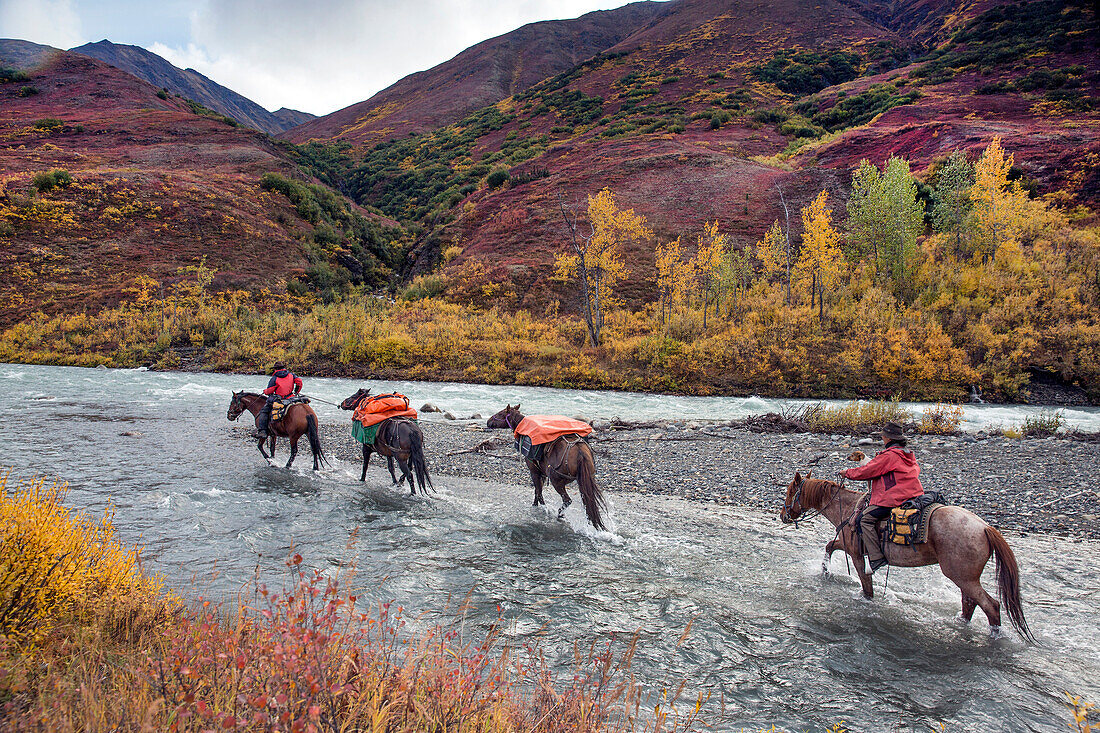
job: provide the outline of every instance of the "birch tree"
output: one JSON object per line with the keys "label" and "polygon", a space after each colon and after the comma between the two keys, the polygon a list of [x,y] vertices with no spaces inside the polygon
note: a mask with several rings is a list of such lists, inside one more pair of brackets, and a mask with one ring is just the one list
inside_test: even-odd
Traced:
{"label": "birch tree", "polygon": [[824,302],[826,293],[836,288],[839,283],[844,270],[845,258],[838,245],[840,238],[831,221],[832,212],[827,206],[827,193],[823,190],[810,205],[802,209],[802,219],[804,231],[799,260],[796,266],[796,272],[801,282],[809,281],[812,308],[815,302],[815,290],[817,304],[819,308],[819,320],[824,320]]}
{"label": "birch tree", "polygon": [[556,277],[576,283],[591,347],[599,346],[605,312],[615,304],[614,287],[628,273],[620,251],[623,245],[652,236],[643,217],[635,214],[633,209],[618,210],[611,189],[605,188],[595,196],[588,196],[588,219],[587,226],[581,224],[577,213],[566,206],[563,199],[559,196],[559,204],[568,232],[568,251],[557,256],[555,265]]}

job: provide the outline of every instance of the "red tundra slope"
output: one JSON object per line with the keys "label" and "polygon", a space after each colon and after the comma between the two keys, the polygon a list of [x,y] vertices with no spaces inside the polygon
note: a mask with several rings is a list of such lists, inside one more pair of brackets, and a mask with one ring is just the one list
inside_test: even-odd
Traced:
{"label": "red tundra slope", "polygon": [[373,143],[387,136],[403,136],[412,131],[420,132],[456,121],[469,112],[494,103],[526,88],[543,79],[569,69],[599,52],[612,46],[665,11],[668,3],[647,1],[633,3],[614,10],[592,12],[573,20],[536,22],[471,47],[454,58],[431,69],[408,76],[366,100],[282,133],[282,137],[297,142],[338,138],[356,143]]}
{"label": "red tundra slope", "polygon": [[[417,252],[419,269],[434,267],[441,248],[458,243],[464,250],[451,269],[474,257],[494,264],[497,277],[513,281],[520,304],[536,307],[563,294],[549,277],[553,253],[561,249],[564,234],[558,200],[576,204],[606,185],[616,192],[620,204],[644,213],[660,239],[685,235],[690,244],[705,222],[717,220],[739,245],[756,241],[774,219],[785,217],[779,191],[791,207],[793,231],[798,234],[798,210],[823,188],[829,191],[837,218],[842,218],[850,172],[863,157],[880,164],[891,155],[906,156],[919,173],[958,147],[975,152],[999,134],[1024,175],[1036,181],[1041,192],[1065,189],[1068,203],[1100,204],[1100,69],[1095,12],[1089,3],[1051,0],[1006,5],[984,0],[920,0],[910,3],[846,0],[676,0],[594,58],[561,75],[532,85],[495,105],[495,120],[470,143],[461,141],[475,118],[447,128],[428,129],[436,122],[455,118],[457,107],[435,118],[404,105],[400,125],[392,124],[399,112],[366,102],[375,116],[328,116],[297,130],[311,137],[354,142],[361,160],[344,173],[352,195],[396,217],[420,219],[429,225]],[[456,78],[456,60],[398,84],[408,99],[442,99],[465,88]],[[626,294],[635,301],[653,298],[652,242],[628,253],[634,274]],[[512,182],[494,189],[462,172],[488,173],[488,167],[509,169]],[[410,145],[407,131],[425,131]]]}
{"label": "red tundra slope", "polygon": [[[25,70],[29,77],[0,85],[0,327],[19,321],[34,311],[93,311],[117,302],[142,274],[170,285],[179,268],[205,261],[218,270],[215,287],[256,287],[272,285],[303,273],[309,263],[303,241],[313,229],[298,218],[284,197],[261,190],[258,179],[266,172],[291,173],[295,167],[278,146],[261,133],[229,125],[219,117],[196,115],[179,98],[159,98],[155,87],[107,64],[78,54],[49,50],[40,54],[40,65]],[[0,42],[0,67],[13,65],[8,59],[26,59],[27,44]],[[51,188],[35,185],[35,178],[54,170],[67,171],[72,183]]]}

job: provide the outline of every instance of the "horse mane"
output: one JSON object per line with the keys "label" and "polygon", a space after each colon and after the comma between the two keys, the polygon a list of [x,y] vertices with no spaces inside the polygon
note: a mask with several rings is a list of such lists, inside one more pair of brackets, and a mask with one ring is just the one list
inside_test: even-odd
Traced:
{"label": "horse mane", "polygon": [[839,484],[825,479],[806,478],[803,483],[801,504],[805,507],[813,507],[819,509],[828,497],[841,495],[843,493],[858,495],[862,493],[845,488]]}

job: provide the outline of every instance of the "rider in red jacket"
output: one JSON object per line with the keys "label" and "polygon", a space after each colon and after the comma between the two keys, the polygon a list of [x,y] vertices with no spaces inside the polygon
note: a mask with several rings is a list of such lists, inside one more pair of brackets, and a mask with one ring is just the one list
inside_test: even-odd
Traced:
{"label": "rider in red jacket", "polygon": [[889,516],[893,507],[899,506],[907,500],[921,496],[925,492],[919,478],[920,468],[913,453],[904,449],[907,444],[901,425],[891,422],[886,424],[881,436],[886,448],[864,466],[848,469],[841,472],[842,478],[871,481],[871,492],[868,506],[860,518],[863,541],[872,573],[887,563],[875,525],[878,520]]}
{"label": "rider in red jacket", "polygon": [[280,360],[275,363],[274,372],[267,387],[263,390],[263,394],[267,396],[266,404],[258,416],[257,427],[254,437],[258,439],[265,439],[268,434],[268,427],[272,411],[273,404],[277,399],[299,394],[303,385],[302,380],[287,369],[285,362]]}

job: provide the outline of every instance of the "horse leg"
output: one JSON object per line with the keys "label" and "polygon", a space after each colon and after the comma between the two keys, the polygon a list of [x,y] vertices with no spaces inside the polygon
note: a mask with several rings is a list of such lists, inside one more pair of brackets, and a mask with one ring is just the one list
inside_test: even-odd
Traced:
{"label": "horse leg", "polygon": [[[401,483],[408,479],[412,495],[416,493],[416,487],[411,469],[406,458],[402,457],[402,454],[398,453],[395,456],[402,473]],[[390,459],[392,466],[393,458]],[[399,483],[396,480],[395,485]]]}
{"label": "horse leg", "polygon": [[[266,440],[262,439],[257,441],[257,446],[259,450],[265,459],[265,460],[269,460],[269,456],[264,447]],[[273,449],[270,458],[273,458],[274,452]]]}
{"label": "horse leg", "polygon": [[361,481],[366,481],[366,467],[371,465],[371,447],[363,443],[363,473],[359,479]]}
{"label": "horse leg", "polygon": [[822,575],[829,575],[829,564],[832,554],[837,548],[837,540],[835,539],[826,544],[824,551],[824,555],[822,563]]}
{"label": "horse leg", "polygon": [[274,457],[276,442],[276,438],[274,435],[270,435],[268,443],[269,443],[269,450],[272,458]]}
{"label": "horse leg", "polygon": [[958,618],[963,623],[969,624],[972,619],[973,614],[977,606],[976,600],[972,598],[963,591],[961,594],[962,609]]}
{"label": "horse leg", "polygon": [[551,480],[552,485],[562,498],[563,503],[558,513],[558,519],[562,521],[565,517],[565,511],[571,504],[571,500],[566,490],[568,480],[552,477]]}
{"label": "horse leg", "polygon": [[528,465],[535,491],[533,506],[545,505],[543,495],[544,477],[537,465],[528,461]]}
{"label": "horse leg", "polygon": [[864,561],[863,555],[857,550],[854,551],[850,548],[846,550],[852,559],[856,572],[861,584],[864,597],[867,599],[872,599],[874,595],[871,576],[865,572]]}
{"label": "horse leg", "polygon": [[[394,459],[393,455],[389,455],[387,458],[389,472],[390,472],[393,485],[398,485],[399,483],[395,473],[394,463]],[[402,483],[405,479],[404,471],[401,479]]]}
{"label": "horse leg", "polygon": [[288,461],[285,466],[287,469],[291,468],[293,462],[296,456],[297,452],[297,446],[298,436],[290,436],[291,452]]}
{"label": "horse leg", "polygon": [[1001,632],[1000,602],[989,595],[981,585],[980,575],[973,578],[963,579],[947,576],[962,590],[962,620],[969,623],[976,606],[980,607],[986,615],[990,628],[991,636],[999,636]]}

